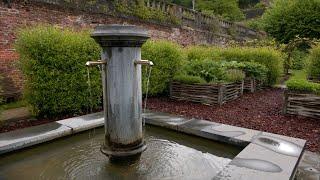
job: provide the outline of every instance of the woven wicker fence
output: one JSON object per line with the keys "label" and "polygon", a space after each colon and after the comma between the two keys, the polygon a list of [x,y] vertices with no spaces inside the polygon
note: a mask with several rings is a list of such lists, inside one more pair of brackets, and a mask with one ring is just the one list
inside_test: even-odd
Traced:
{"label": "woven wicker fence", "polygon": [[295,115],[299,115],[312,118],[319,119],[320,119],[320,96],[310,93],[290,91],[291,90],[286,90],[285,92],[285,96],[284,113],[286,114]]}
{"label": "woven wicker fence", "polygon": [[242,82],[232,83],[210,84],[185,84],[178,82],[172,82],[170,88],[170,97],[173,99],[180,100],[184,100],[194,102],[210,105],[220,105],[238,98],[243,94],[243,84],[244,86],[243,80]]}
{"label": "woven wicker fence", "polygon": [[243,86],[244,91],[248,91],[253,93],[254,92],[258,90],[260,90],[264,88],[263,83],[263,82],[254,78],[245,78],[244,81],[244,88]]}

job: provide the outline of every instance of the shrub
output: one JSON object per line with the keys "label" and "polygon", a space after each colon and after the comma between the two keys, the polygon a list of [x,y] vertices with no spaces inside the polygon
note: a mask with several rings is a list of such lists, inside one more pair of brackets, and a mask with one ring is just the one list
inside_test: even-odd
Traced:
{"label": "shrub", "polygon": [[309,63],[308,70],[308,74],[312,77],[320,79],[320,45],[318,45],[311,49],[310,54],[308,58]]}
{"label": "shrub", "polygon": [[245,78],[245,74],[242,70],[236,69],[230,69],[226,71],[225,81],[226,80],[228,82],[237,82],[241,81]]}
{"label": "shrub", "polygon": [[262,18],[264,29],[267,33],[281,43],[287,43],[291,40],[298,36],[302,38],[319,38],[320,36],[319,26],[320,12],[320,0],[275,0],[270,8],[263,14]]}
{"label": "shrub", "polygon": [[[142,58],[147,59],[153,61],[155,65],[152,69],[151,78],[150,76],[149,95],[155,95],[159,94],[168,93],[169,88],[169,84],[172,79],[177,72],[182,63],[183,57],[180,46],[175,43],[167,41],[161,40],[155,41],[149,41],[143,45],[142,50]],[[146,81],[146,77],[147,75],[143,69],[143,89],[145,89]]]}
{"label": "shrub", "polygon": [[207,59],[211,59],[217,61],[221,60],[220,54],[219,53],[219,49],[217,48],[202,46],[190,46],[185,49],[184,52],[186,55],[186,59],[189,61],[199,61]]}
{"label": "shrub", "polygon": [[224,62],[223,65],[225,68],[230,69],[238,69],[243,71],[244,72],[246,77],[250,77],[261,80],[265,81],[266,79],[267,74],[268,70],[265,66],[258,63],[252,62],[240,62],[232,61],[230,62]]}
{"label": "shrub", "polygon": [[205,80],[198,76],[184,75],[179,75],[175,76],[173,80],[176,81],[187,84],[205,84],[206,82]]}
{"label": "shrub", "polygon": [[305,65],[306,57],[307,57],[307,53],[301,50],[297,49],[295,49],[292,53],[292,63],[291,68],[295,70],[300,70],[304,69]]}
{"label": "shrub", "polygon": [[283,66],[283,61],[282,54],[279,52],[271,48],[244,48],[236,47],[234,48],[227,48],[222,50],[221,53],[221,57],[226,61],[250,62],[256,62],[263,65],[268,69],[267,76],[267,80],[266,84],[268,85],[272,85],[276,83],[282,72]]}
{"label": "shrub", "polygon": [[21,30],[18,34],[18,38],[16,44],[16,48],[20,56],[22,71],[26,79],[25,88],[25,98],[32,107],[35,115],[39,117],[61,117],[67,115],[72,115],[82,113],[90,108],[95,108],[100,105],[102,92],[100,74],[97,69],[90,69],[91,85],[91,92],[87,80],[87,70],[84,63],[89,60],[97,60],[99,57],[100,48],[90,36],[87,32],[76,32],[69,30],[62,30],[58,28],[49,26],[38,26]]}
{"label": "shrub", "polygon": [[187,64],[184,68],[185,73],[192,76],[198,76],[205,80],[207,82],[212,82],[212,83],[221,81],[225,79],[225,70],[220,62],[215,62],[211,60],[205,60],[201,61],[192,61]]}
{"label": "shrub", "polygon": [[309,92],[314,93],[320,95],[320,84],[318,83],[309,82],[307,79],[307,73],[303,70],[299,71],[295,71],[293,76],[286,82],[287,88],[290,90],[296,91]]}

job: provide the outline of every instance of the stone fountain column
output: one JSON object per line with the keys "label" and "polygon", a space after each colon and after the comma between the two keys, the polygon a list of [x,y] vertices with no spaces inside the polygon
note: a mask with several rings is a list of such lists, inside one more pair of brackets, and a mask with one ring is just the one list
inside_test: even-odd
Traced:
{"label": "stone fountain column", "polygon": [[108,156],[118,158],[132,156],[141,154],[146,148],[143,138],[142,127],[142,105],[141,70],[141,47],[149,37],[147,31],[136,26],[122,25],[100,25],[102,26],[97,26],[91,36],[102,47],[101,61],[106,63],[102,65],[103,97],[104,101],[105,125],[105,143],[101,149],[102,152]]}

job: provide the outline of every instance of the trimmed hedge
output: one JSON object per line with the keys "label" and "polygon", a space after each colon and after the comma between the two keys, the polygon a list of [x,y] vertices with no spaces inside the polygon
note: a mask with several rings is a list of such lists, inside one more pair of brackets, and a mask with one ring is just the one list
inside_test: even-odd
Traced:
{"label": "trimmed hedge", "polygon": [[309,60],[309,64],[310,62],[308,69],[308,75],[314,78],[319,79],[320,79],[320,45],[313,47],[312,50],[311,49],[310,54],[308,58]]}
{"label": "trimmed hedge", "polygon": [[[175,74],[178,72],[183,60],[183,56],[181,48],[178,44],[172,42],[161,40],[154,41],[150,40],[143,45],[142,50],[142,59],[145,59],[153,61],[154,65],[152,68],[152,72],[151,74],[149,87],[149,91],[148,91],[150,95],[167,94],[169,91],[169,85]],[[143,76],[143,90],[145,93],[146,85],[146,80],[147,74],[145,68],[145,66],[142,72]]]}
{"label": "trimmed hedge", "polygon": [[314,93],[320,95],[320,84],[318,83],[314,83],[307,80],[307,75],[306,71],[302,70],[300,71],[295,71],[293,76],[286,82],[287,87],[289,90],[305,92],[309,92]]}
{"label": "trimmed hedge", "polygon": [[88,32],[76,32],[69,30],[62,30],[56,27],[48,26],[39,26],[36,27],[24,29],[19,32],[16,44],[16,48],[20,56],[21,65],[22,71],[25,77],[25,90],[24,94],[26,99],[33,109],[34,114],[39,117],[60,117],[68,115],[73,115],[87,112],[92,108],[97,108],[101,103],[102,90],[101,83],[101,77],[97,68],[90,69],[91,85],[91,92],[88,84],[87,69],[84,63],[89,60],[97,60],[100,56],[100,48],[90,36]]}
{"label": "trimmed hedge", "polygon": [[206,84],[206,81],[200,77],[199,76],[183,75],[178,75],[174,77],[173,80],[176,81],[186,84]]}
{"label": "trimmed hedge", "polygon": [[224,49],[221,53],[222,58],[223,56],[223,60],[228,61],[249,62],[255,62],[259,63],[263,65],[268,69],[267,76],[267,85],[271,85],[275,84],[283,71],[283,61],[281,53],[271,48],[267,48],[263,47],[259,48],[242,48],[238,47],[236,48],[230,48]]}

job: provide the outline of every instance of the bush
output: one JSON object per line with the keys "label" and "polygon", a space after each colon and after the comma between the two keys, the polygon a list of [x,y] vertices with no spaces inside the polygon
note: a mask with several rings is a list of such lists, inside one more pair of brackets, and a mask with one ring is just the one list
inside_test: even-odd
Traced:
{"label": "bush", "polygon": [[230,61],[232,62],[224,62],[223,65],[225,67],[228,69],[237,69],[242,70],[245,74],[246,77],[251,77],[256,79],[265,81],[267,76],[268,69],[265,66],[258,63],[252,62],[241,62],[241,63],[234,61]]}
{"label": "bush", "polygon": [[242,70],[236,69],[230,69],[226,71],[226,75],[225,80],[228,82],[237,82],[241,81],[245,78],[245,74]]}
{"label": "bush", "polygon": [[319,38],[320,36],[319,26],[320,12],[320,0],[275,0],[270,8],[264,13],[262,17],[263,25],[264,30],[271,36],[281,43],[287,43],[292,40],[298,36],[302,38]]}
{"label": "bush", "polygon": [[293,76],[286,82],[287,88],[290,90],[296,91],[309,92],[314,93],[320,95],[320,84],[318,83],[309,82],[307,79],[307,73],[303,70],[299,71],[295,71]]}
{"label": "bush", "polygon": [[100,49],[93,39],[89,36],[88,32],[74,32],[70,30],[62,30],[58,28],[49,26],[39,26],[37,27],[24,29],[19,32],[16,44],[16,48],[20,56],[22,71],[26,79],[24,95],[27,101],[32,107],[35,115],[39,117],[61,117],[67,115],[72,115],[84,112],[91,108],[95,108],[100,105],[102,92],[100,74],[98,69],[90,69],[91,85],[91,93],[87,81],[87,70],[84,63],[89,60],[95,60],[99,59]]}
{"label": "bush", "polygon": [[297,49],[295,49],[292,53],[292,63],[291,68],[295,70],[301,70],[305,68],[305,63],[307,55],[307,53],[301,50]]}
{"label": "bush", "polygon": [[221,59],[219,51],[219,48],[208,47],[204,46],[190,46],[185,49],[184,52],[186,55],[186,59],[189,61],[201,61],[206,59],[210,59],[216,61],[222,60]]}
{"label": "bush", "polygon": [[221,52],[221,56],[223,60],[228,61],[249,62],[256,62],[260,64],[265,66],[268,70],[267,74],[267,78],[266,85],[272,85],[276,83],[282,72],[283,68],[283,61],[282,54],[279,52],[271,48],[244,48],[237,47],[233,48],[227,48],[222,50]]}
{"label": "bush", "polygon": [[[155,41],[149,41],[143,45],[142,50],[142,59],[147,59],[152,61],[156,65],[152,69],[152,71],[150,79],[149,92],[150,95],[156,95],[166,93],[168,93],[169,88],[169,84],[175,75],[178,71],[182,63],[183,57],[180,46],[175,43],[161,40]],[[146,77],[147,75],[145,70],[143,70],[143,88],[145,93]]]}
{"label": "bush", "polygon": [[215,62],[211,60],[205,60],[201,61],[192,61],[187,64],[184,68],[185,73],[188,75],[194,76],[198,76],[205,80],[207,82],[213,83],[225,80],[225,70],[220,62]]}
{"label": "bush", "polygon": [[205,80],[198,76],[184,75],[179,75],[175,76],[173,80],[176,81],[187,84],[205,84],[206,82]]}
{"label": "bush", "polygon": [[315,78],[320,79],[320,45],[318,45],[311,49],[310,54],[308,58],[309,63],[308,70],[308,75],[310,75],[310,76]]}

